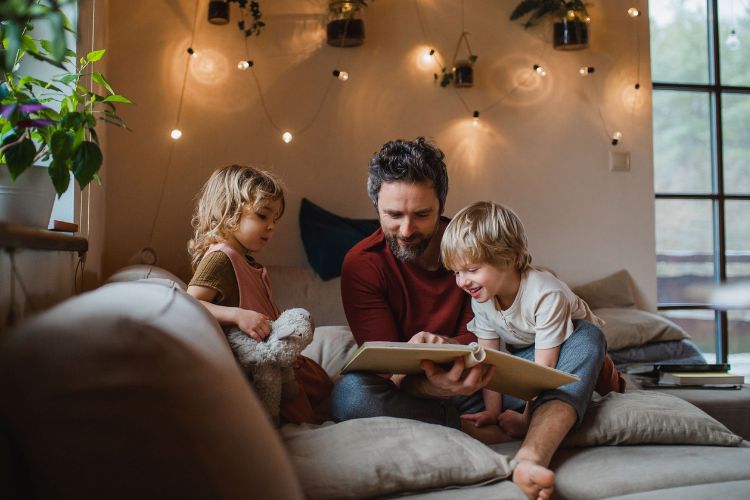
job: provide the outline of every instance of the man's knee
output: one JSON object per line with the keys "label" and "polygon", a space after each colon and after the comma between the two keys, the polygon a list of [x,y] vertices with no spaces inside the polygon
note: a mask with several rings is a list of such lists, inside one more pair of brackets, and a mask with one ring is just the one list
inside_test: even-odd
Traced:
{"label": "man's knee", "polygon": [[335,421],[342,421],[373,416],[379,412],[372,406],[377,405],[379,398],[375,395],[385,390],[390,382],[376,375],[354,372],[343,375],[337,382],[331,394],[331,409]]}

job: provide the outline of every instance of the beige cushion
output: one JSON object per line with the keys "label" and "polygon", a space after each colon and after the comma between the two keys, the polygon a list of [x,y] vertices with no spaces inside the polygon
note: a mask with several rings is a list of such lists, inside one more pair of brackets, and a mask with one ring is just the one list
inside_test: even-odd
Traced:
{"label": "beige cushion", "polygon": [[365,498],[453,485],[466,485],[506,478],[511,474],[510,460],[456,429],[410,420],[387,417],[376,417],[320,426],[283,426],[281,432],[305,493],[309,498],[332,499]]}
{"label": "beige cushion", "polygon": [[35,498],[76,499],[198,498],[243,499],[252,496],[259,498],[302,498],[302,494],[281,441],[233,357],[219,325],[197,301],[175,287],[152,282],[114,283],[68,300],[0,337],[0,432],[7,432],[18,451],[12,456],[21,457],[14,475],[21,491],[33,492]]}
{"label": "beige cushion", "polygon": [[637,309],[623,308],[599,308],[592,312],[606,322],[602,329],[607,341],[607,346],[610,351],[639,346],[649,342],[674,340],[678,340],[690,337],[680,326],[658,314]]}
{"label": "beige cushion", "polygon": [[312,315],[317,326],[344,325],[348,324],[345,316],[341,299],[340,284],[340,277],[327,281],[323,281],[308,267],[269,266],[268,271],[274,298],[276,302],[282,310],[295,307],[301,307],[307,309]]}
{"label": "beige cushion", "polygon": [[329,377],[333,378],[337,376],[350,356],[357,350],[357,345],[348,326],[323,326],[316,328],[312,343],[303,350],[302,354],[316,361],[325,370]]}
{"label": "beige cushion", "polygon": [[635,299],[632,287],[631,279],[627,271],[622,270],[598,280],[576,287],[571,290],[586,302],[591,309],[604,308],[627,308],[635,306]]}
{"label": "beige cushion", "polygon": [[158,266],[142,264],[137,264],[121,268],[109,277],[105,283],[123,282],[140,280],[153,279],[165,280],[174,282],[181,290],[187,290],[187,285],[181,279],[172,273]]}
{"label": "beige cushion", "polygon": [[571,447],[649,443],[736,446],[742,442],[742,438],[734,434],[723,425],[693,405],[679,398],[658,392],[640,390],[623,393],[613,392],[602,398],[596,397],[590,404],[581,427],[566,438],[563,445]]}

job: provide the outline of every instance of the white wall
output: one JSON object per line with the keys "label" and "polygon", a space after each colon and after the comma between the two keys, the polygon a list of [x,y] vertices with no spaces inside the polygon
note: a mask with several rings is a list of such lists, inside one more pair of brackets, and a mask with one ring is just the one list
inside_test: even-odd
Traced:
{"label": "white wall", "polygon": [[[549,27],[526,31],[507,19],[516,1],[465,0],[465,23],[477,60],[475,88],[458,90],[472,111],[502,100],[481,116],[481,126],[476,129],[453,88],[444,89],[432,83],[433,68],[421,68],[417,59],[430,44],[451,60],[460,30],[460,2],[449,0],[417,0],[428,32],[427,42],[420,29],[413,1],[379,0],[366,9],[366,43],[360,48],[338,49],[325,46],[325,1],[261,1],[267,29],[247,42],[269,111],[280,127],[297,130],[309,124],[330,81],[332,85],[316,121],[287,145],[265,118],[251,72],[237,71],[236,62],[245,57],[236,14],[226,27],[206,23],[207,0],[201,0],[193,45],[199,56],[190,62],[180,124],[185,136],[173,144],[168,133],[174,127],[195,10],[193,2],[134,1],[110,3],[108,73],[115,88],[138,103],[119,108],[134,132],[109,129],[104,274],[124,265],[141,247],[152,244],[160,255],[160,264],[187,279],[190,273],[185,250],[194,195],[214,168],[232,162],[260,164],[282,175],[290,189],[287,213],[272,244],[258,258],[266,264],[305,264],[296,217],[302,195],[338,214],[353,217],[375,217],[365,191],[367,158],[386,140],[423,135],[434,138],[447,155],[451,184],[447,208],[448,215],[476,199],[492,199],[512,206],[525,221],[535,262],[554,268],[573,285],[626,267],[636,280],[643,302],[653,306],[656,295],[652,169],[651,111],[647,17],[628,18],[623,2],[607,0],[591,5],[591,49],[577,52],[554,51],[547,40]],[[631,172],[609,172],[609,134],[616,129],[625,135],[615,150],[631,153]],[[151,243],[148,237],[171,153],[171,160],[162,208]],[[627,104],[640,65],[640,101],[633,108]],[[346,69],[351,77],[345,84],[332,79],[332,68]],[[577,72],[582,64],[597,67],[593,77],[582,79]],[[549,72],[543,80],[529,73],[536,62]]]}

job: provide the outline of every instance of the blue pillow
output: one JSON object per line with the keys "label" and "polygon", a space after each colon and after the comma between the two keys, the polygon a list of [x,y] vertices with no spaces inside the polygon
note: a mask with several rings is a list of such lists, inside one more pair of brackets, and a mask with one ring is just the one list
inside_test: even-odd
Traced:
{"label": "blue pillow", "polygon": [[340,275],[342,263],[347,252],[358,242],[371,234],[380,227],[378,219],[353,219],[339,216],[323,209],[306,198],[302,198],[299,219],[302,241],[309,264],[323,280],[329,280]]}

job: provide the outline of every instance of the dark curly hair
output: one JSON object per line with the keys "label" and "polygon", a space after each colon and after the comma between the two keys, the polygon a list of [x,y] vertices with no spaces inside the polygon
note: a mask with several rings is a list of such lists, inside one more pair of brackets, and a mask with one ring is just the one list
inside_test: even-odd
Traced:
{"label": "dark curly hair", "polygon": [[369,163],[369,174],[367,184],[368,194],[377,210],[379,192],[383,183],[401,181],[414,183],[423,182],[432,182],[433,188],[439,201],[440,213],[443,212],[448,190],[448,179],[447,170],[444,160],[444,153],[434,145],[430,143],[423,137],[417,137],[414,141],[396,140],[385,143],[377,153],[373,155]]}

